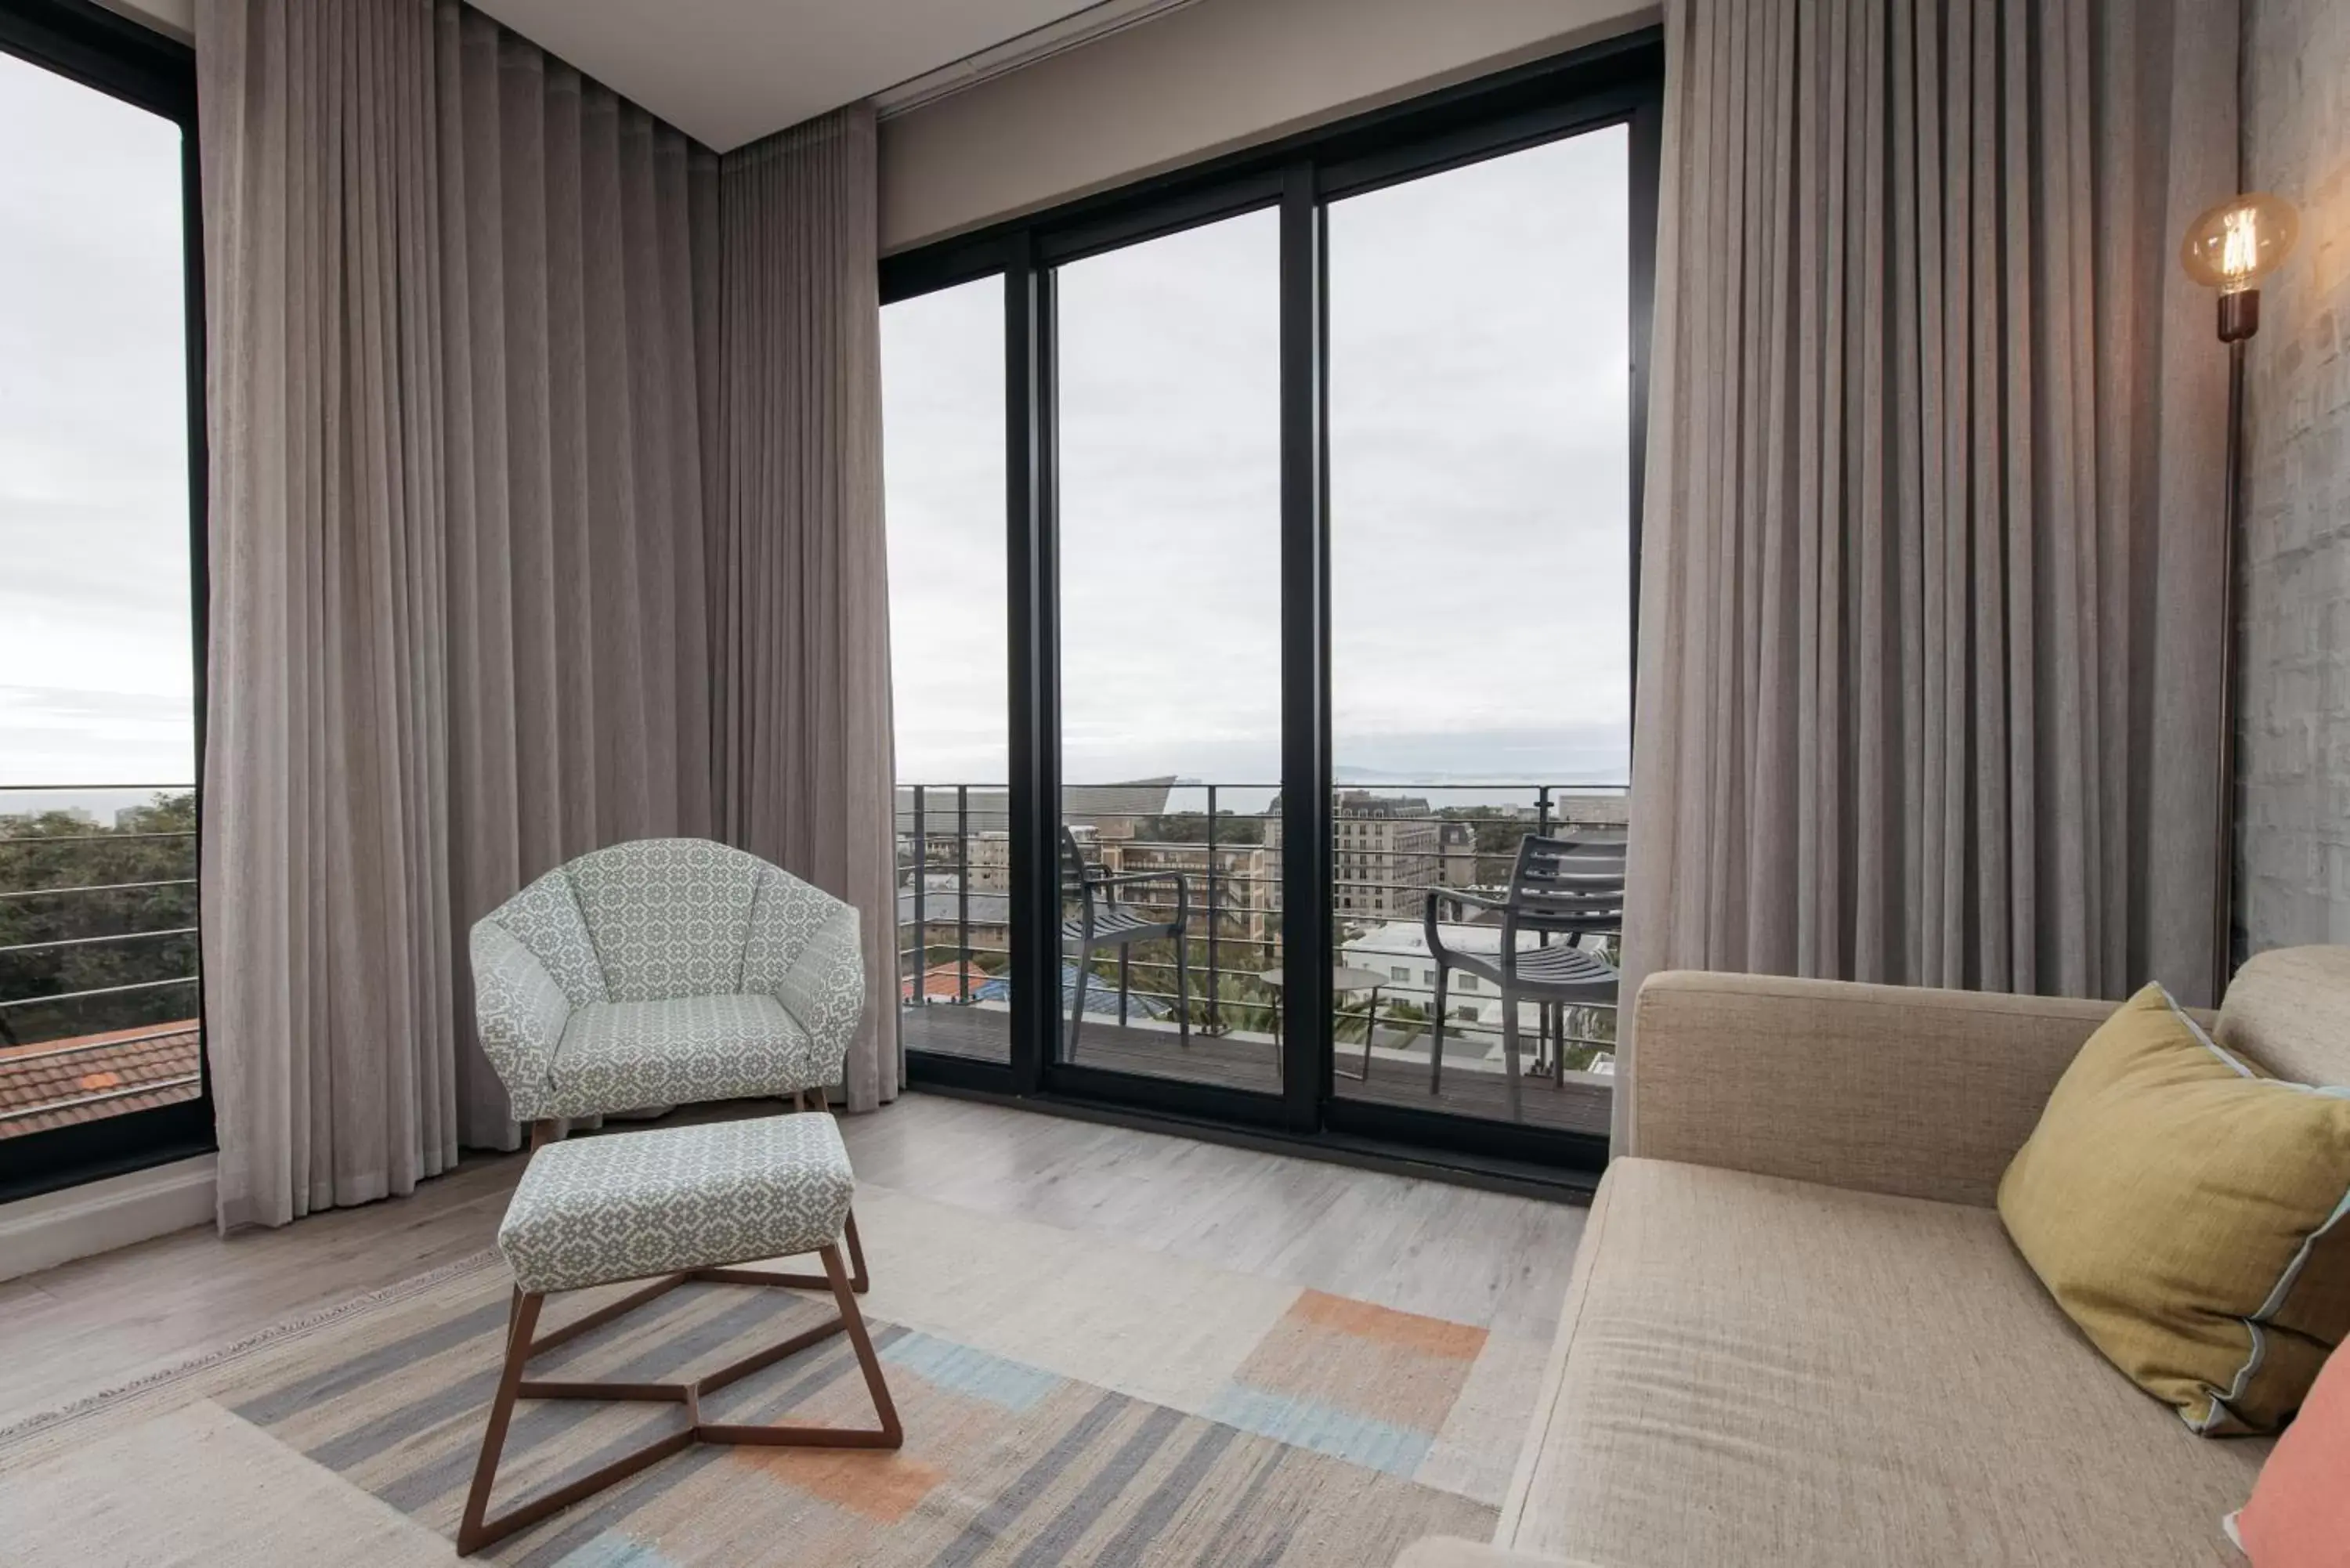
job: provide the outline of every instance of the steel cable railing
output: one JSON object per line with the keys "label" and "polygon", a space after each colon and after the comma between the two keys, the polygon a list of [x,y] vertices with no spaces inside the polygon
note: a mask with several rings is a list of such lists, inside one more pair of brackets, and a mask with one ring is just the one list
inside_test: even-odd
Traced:
{"label": "steel cable railing", "polygon": [[[0,1133],[28,1119],[196,1086],[201,1070],[176,1071],[179,1053],[160,1044],[194,1033],[196,965],[192,784],[0,784],[0,1065],[17,1081],[13,1093],[37,1093],[38,1100],[0,1106]],[[40,801],[109,795],[130,798],[113,829],[99,827],[87,808],[40,806]],[[91,1059],[91,1071],[51,1083],[62,1062]],[[144,1050],[136,1071],[106,1056]]]}
{"label": "steel cable railing", "polygon": [[[1491,888],[1504,880],[1518,836],[1591,828],[1596,836],[1620,836],[1629,793],[1621,785],[1389,785],[1404,794],[1341,794],[1335,820],[1332,895],[1341,930],[1340,963],[1384,957],[1428,963],[1424,950],[1377,947],[1378,926],[1410,921],[1416,929],[1428,890]],[[1282,963],[1280,833],[1276,806],[1228,812],[1222,802],[1243,791],[1268,799],[1278,792],[1265,784],[1186,784],[1167,789],[1201,803],[1151,811],[1071,807],[1069,819],[1087,823],[1088,853],[1122,875],[1180,871],[1191,877],[1196,932],[1189,940],[1192,969],[1207,981],[1191,992],[1195,1028],[1223,1033],[1226,1007],[1278,1008],[1278,990],[1262,978]],[[1003,1002],[1010,950],[1005,813],[1000,785],[903,785],[899,792],[899,949],[907,1009]],[[1106,1008],[1113,997],[1122,1023],[1139,1002],[1163,1015],[1178,1005],[1171,940],[1137,945],[1127,981],[1107,965],[1098,970]],[[1545,1014],[1541,1030],[1546,1044],[1592,1058],[1613,1049],[1612,1009],[1598,1003],[1577,1029]],[[1424,1023],[1429,987],[1400,978],[1378,1018],[1342,1004],[1340,1028],[1377,1033],[1389,1021]],[[1465,791],[1490,797],[1512,790],[1524,799],[1519,809],[1430,805],[1418,797]],[[1499,1035],[1499,1019],[1484,1016],[1495,997],[1475,997],[1471,1017],[1449,1020],[1448,1030]],[[1142,894],[1128,899],[1146,919],[1172,909],[1172,896]],[[1588,821],[1595,800],[1613,805],[1606,822]],[[975,813],[974,796],[992,803]],[[974,865],[986,879],[974,888]]]}

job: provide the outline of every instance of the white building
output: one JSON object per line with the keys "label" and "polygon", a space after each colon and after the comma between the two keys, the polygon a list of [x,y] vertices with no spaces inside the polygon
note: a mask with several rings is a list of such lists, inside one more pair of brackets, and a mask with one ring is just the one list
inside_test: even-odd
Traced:
{"label": "white building", "polygon": [[[1341,964],[1386,977],[1380,1002],[1407,1001],[1425,1009],[1432,1007],[1437,962],[1429,949],[1423,922],[1397,920],[1377,925],[1349,939],[1341,948]],[[1449,1028],[1472,1032],[1493,1051],[1499,1051],[1503,1012],[1498,989],[1482,978],[1455,968],[1448,978],[1446,1006]],[[1498,925],[1442,922],[1439,928],[1446,946],[1496,960],[1501,950],[1502,931]],[[1538,1003],[1521,1002],[1519,1019],[1524,1048],[1530,1049],[1540,1026]],[[1605,1074],[1612,1071],[1612,1059],[1603,1057],[1593,1070]],[[1530,936],[1521,940],[1521,950],[1534,943]],[[1364,998],[1349,997],[1348,1002],[1359,1003]]]}

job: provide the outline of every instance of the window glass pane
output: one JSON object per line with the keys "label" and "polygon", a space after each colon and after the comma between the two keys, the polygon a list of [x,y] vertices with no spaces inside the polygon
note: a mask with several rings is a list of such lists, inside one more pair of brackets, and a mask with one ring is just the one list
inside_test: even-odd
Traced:
{"label": "window glass pane", "polygon": [[0,1138],[196,1097],[198,1091],[193,866],[194,712],[182,135],[176,123],[0,53],[0,893],[36,893],[0,899]]}
{"label": "window glass pane", "polygon": [[[1612,127],[1333,202],[1328,213],[1332,715],[1339,863],[1333,894],[1343,978],[1412,958],[1437,981],[1421,918],[1430,888],[1501,898],[1525,836],[1561,836],[1620,850],[1627,809],[1630,663],[1628,132]],[[1342,1095],[1587,1132],[1607,1131],[1614,1013],[1596,989],[1569,1006],[1503,1002],[1491,981],[1451,967],[1451,1027],[1431,1090],[1432,982],[1347,990],[1338,996]],[[1490,965],[1500,954],[1498,919],[1464,901],[1440,906],[1440,945]],[[1523,1078],[1520,1109],[1511,1106],[1504,1011],[1515,1012]],[[1521,949],[1571,940],[1612,957],[1615,933],[1521,935]]]}
{"label": "window glass pane", "polygon": [[1065,823],[1085,875],[1066,879],[1066,914],[1100,930],[1121,919],[1158,928],[1158,935],[1064,951],[1070,992],[1084,979],[1082,1027],[1062,1053],[1085,1064],[1274,1090],[1280,1082],[1274,1021],[1280,952],[1279,844],[1273,818],[1281,758],[1279,228],[1276,213],[1261,210],[1063,265],[1056,274],[1062,730]]}
{"label": "window glass pane", "polygon": [[896,303],[882,309],[884,448],[898,795],[899,898],[903,1038],[908,1048],[1008,1061],[1008,756],[1003,281],[993,276]]}

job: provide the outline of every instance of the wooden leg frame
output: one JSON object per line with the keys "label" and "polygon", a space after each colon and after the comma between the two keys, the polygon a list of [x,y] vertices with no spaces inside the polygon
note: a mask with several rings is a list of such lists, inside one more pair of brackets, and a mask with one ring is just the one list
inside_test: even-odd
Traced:
{"label": "wooden leg frame", "polygon": [[[456,1540],[460,1555],[473,1553],[696,1443],[897,1449],[903,1443],[902,1428],[855,1296],[868,1290],[869,1280],[852,1214],[843,1233],[849,1262],[845,1264],[838,1243],[818,1250],[822,1276],[732,1267],[710,1268],[663,1277],[546,1335],[534,1337],[546,1296],[516,1291],[510,1313],[505,1358]],[[835,1319],[753,1354],[690,1383],[622,1383],[545,1381],[525,1378],[525,1366],[535,1355],[556,1347],[690,1281],[765,1287],[829,1289],[838,1307]],[[684,1406],[687,1426],[494,1520],[487,1516],[492,1487],[515,1404],[517,1398],[670,1402]],[[842,1331],[850,1340],[879,1421],[875,1428],[716,1423],[702,1419],[702,1398]]]}

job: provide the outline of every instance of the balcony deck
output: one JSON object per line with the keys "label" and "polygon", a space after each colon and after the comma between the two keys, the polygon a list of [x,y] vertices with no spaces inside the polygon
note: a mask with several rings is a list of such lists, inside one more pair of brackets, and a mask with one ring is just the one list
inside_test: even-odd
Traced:
{"label": "balcony deck", "polygon": [[[1450,1037],[1440,1093],[1429,1094],[1425,1033],[1409,1038],[1383,1029],[1367,1081],[1346,1076],[1362,1069],[1360,1042],[1338,1047],[1336,1093],[1342,1098],[1495,1121],[1509,1120],[1507,1085],[1501,1072],[1468,1060],[1471,1052]],[[1271,1093],[1279,1092],[1279,1065],[1274,1044],[1260,1037],[1214,1037],[1196,1033],[1186,1049],[1170,1030],[1120,1027],[1108,1019],[1088,1018],[1081,1035],[1078,1063],[1102,1069]],[[996,1009],[933,1004],[900,1012],[903,1043],[908,1050],[1001,1063],[1008,1058],[1008,1013]],[[1609,1129],[1612,1089],[1572,1079],[1560,1085],[1546,1077],[1528,1080],[1522,1088],[1527,1126],[1605,1137]]]}

